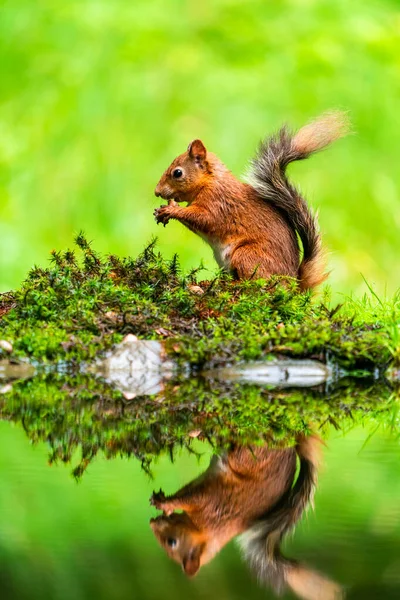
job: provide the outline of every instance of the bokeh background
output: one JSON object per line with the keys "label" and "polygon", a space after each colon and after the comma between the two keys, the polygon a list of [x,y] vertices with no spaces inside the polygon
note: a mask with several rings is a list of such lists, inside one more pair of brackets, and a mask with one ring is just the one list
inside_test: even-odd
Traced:
{"label": "bokeh background", "polygon": [[397,0],[278,0],[270,3],[263,0],[112,0],[67,0],[63,2],[16,0],[2,2],[0,17],[0,152],[1,174],[0,219],[0,292],[17,286],[33,263],[46,265],[50,250],[71,247],[74,233],[83,229],[99,251],[135,255],[154,234],[159,235],[159,247],[168,257],[178,251],[184,266],[197,265],[202,258],[209,269],[216,269],[209,248],[198,238],[177,222],[158,228],[151,214],[159,202],[152,194],[160,174],[193,137],[199,137],[240,176],[261,137],[287,122],[296,127],[329,108],[348,109],[353,122],[354,134],[319,156],[290,169],[314,208],[320,209],[320,220],[333,271],[330,281],[335,291],[360,293],[366,289],[360,273],[381,293],[395,290],[400,279],[400,147],[400,4]]}

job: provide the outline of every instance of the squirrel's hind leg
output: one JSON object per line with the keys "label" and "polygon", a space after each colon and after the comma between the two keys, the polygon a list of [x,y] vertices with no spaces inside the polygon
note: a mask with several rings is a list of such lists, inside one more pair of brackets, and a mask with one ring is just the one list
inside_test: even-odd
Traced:
{"label": "squirrel's hind leg", "polygon": [[262,278],[266,279],[275,273],[269,257],[265,255],[265,249],[254,245],[246,244],[236,249],[232,252],[230,264],[231,271],[234,277],[240,280],[245,279],[257,279]]}

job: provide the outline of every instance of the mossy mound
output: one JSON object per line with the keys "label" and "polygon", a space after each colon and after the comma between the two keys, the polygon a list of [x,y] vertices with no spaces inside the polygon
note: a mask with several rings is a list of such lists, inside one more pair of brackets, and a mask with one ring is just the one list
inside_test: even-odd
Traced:
{"label": "mossy mound", "polygon": [[238,360],[262,359],[271,354],[315,358],[326,361],[332,358],[347,369],[367,369],[384,368],[392,360],[400,357],[400,292],[390,301],[382,301],[372,293],[357,302],[349,298],[339,305],[332,306],[327,288],[317,300],[308,293],[299,293],[295,281],[276,277],[269,280],[233,281],[222,273],[210,281],[197,281],[201,267],[186,274],[181,273],[177,255],[169,262],[155,251],[154,241],[135,259],[98,255],[81,233],[75,240],[81,255],[74,251],[52,252],[52,263],[47,269],[33,268],[20,289],[0,296],[0,316],[1,338],[12,342],[14,357],[28,357],[37,361],[68,361],[73,365],[93,358],[96,354],[109,348],[127,333],[133,333],[140,338],[165,340],[167,351],[180,362],[188,363],[194,368],[202,368],[205,364],[214,366]]}

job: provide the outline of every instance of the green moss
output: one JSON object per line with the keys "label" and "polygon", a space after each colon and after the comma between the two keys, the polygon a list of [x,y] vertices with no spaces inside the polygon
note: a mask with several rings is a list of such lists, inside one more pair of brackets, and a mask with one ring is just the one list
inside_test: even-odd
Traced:
{"label": "green moss", "polygon": [[48,269],[33,268],[19,290],[0,296],[0,315],[1,337],[12,342],[15,357],[29,357],[42,362],[66,360],[74,364],[90,359],[122,339],[125,334],[131,332],[141,338],[166,340],[167,351],[174,357],[197,368],[240,360],[260,359],[272,354],[318,358],[325,361],[334,360],[349,369],[385,367],[391,359],[398,360],[400,355],[400,292],[390,301],[381,301],[372,291],[358,302],[348,297],[340,306],[332,306],[327,288],[321,297],[315,299],[308,293],[298,293],[295,281],[277,277],[271,279],[234,282],[223,273],[211,281],[197,281],[201,267],[186,274],[181,274],[177,255],[169,262],[155,251],[154,241],[136,259],[99,256],[81,233],[75,240],[81,256],[72,251],[52,253],[52,264]]}
{"label": "green moss", "polygon": [[297,433],[313,430],[323,434],[325,426],[329,424],[344,431],[359,424],[398,430],[398,394],[380,381],[368,380],[342,380],[340,384],[326,391],[322,389],[304,390],[282,390],[196,379],[174,379],[156,396],[142,396],[128,402],[119,391],[114,390],[98,379],[85,375],[71,376],[51,373],[38,375],[30,380],[15,382],[9,392],[0,396],[0,418],[22,425],[28,438],[34,443],[44,441],[49,446],[49,461],[74,462],[74,474],[79,477],[100,451],[108,458],[121,455],[137,457],[148,472],[154,458],[167,451],[173,459],[176,450],[182,446],[192,451],[193,439],[207,440],[217,451],[233,444],[255,444],[267,441],[272,445],[292,444]]}

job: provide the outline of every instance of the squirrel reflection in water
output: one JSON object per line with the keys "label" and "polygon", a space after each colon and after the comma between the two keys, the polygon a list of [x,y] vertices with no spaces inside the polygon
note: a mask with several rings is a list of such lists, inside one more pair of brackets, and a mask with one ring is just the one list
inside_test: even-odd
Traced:
{"label": "squirrel reflection in water", "polygon": [[[205,472],[171,496],[165,496],[162,491],[152,494],[151,503],[164,514],[150,520],[150,524],[157,539],[170,557],[181,565],[186,575],[193,576],[207,563],[233,538],[238,536],[244,557],[261,583],[269,585],[278,593],[287,585],[301,598],[308,600],[335,600],[343,597],[342,590],[338,585],[303,565],[282,555],[280,549],[282,538],[296,523],[312,500],[317,478],[321,441],[317,436],[298,436],[296,447],[279,450],[266,447],[236,447],[221,456],[214,456]],[[300,464],[298,472],[296,456]]]}

